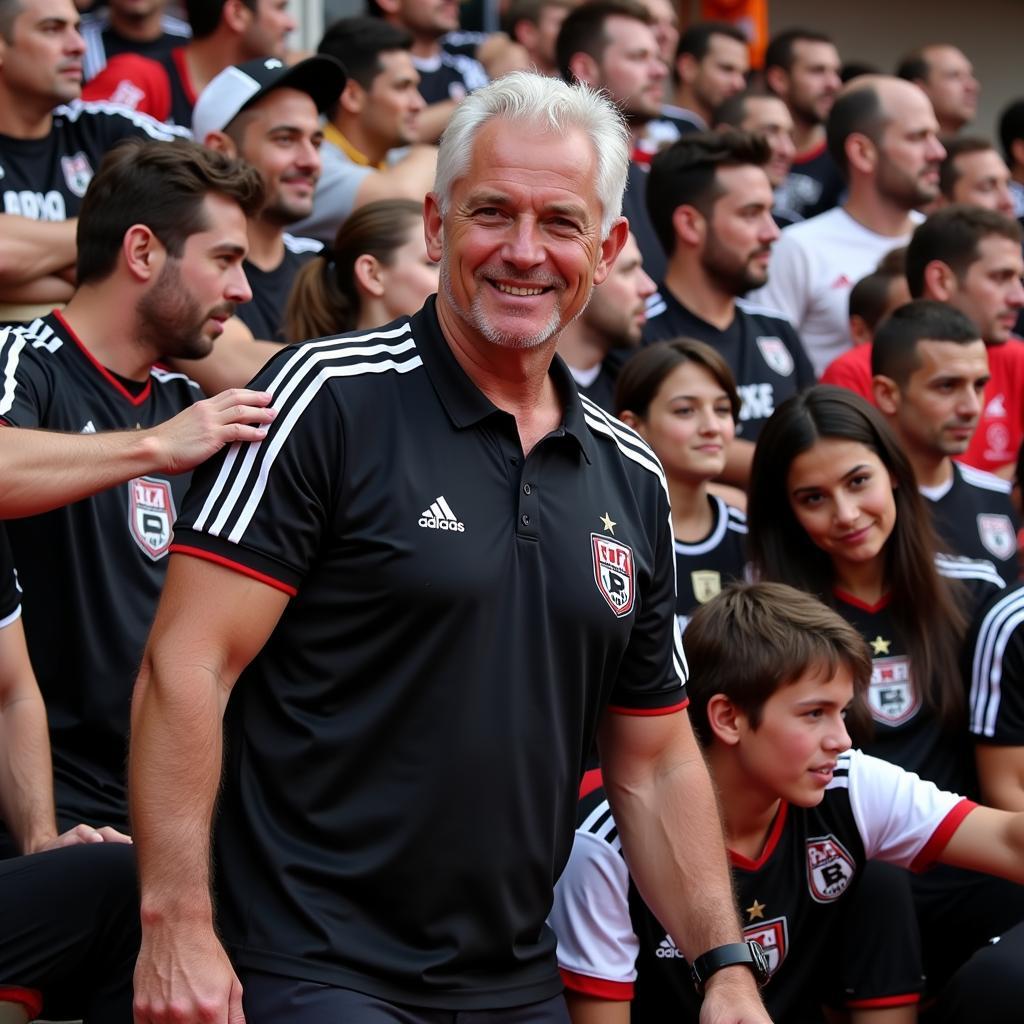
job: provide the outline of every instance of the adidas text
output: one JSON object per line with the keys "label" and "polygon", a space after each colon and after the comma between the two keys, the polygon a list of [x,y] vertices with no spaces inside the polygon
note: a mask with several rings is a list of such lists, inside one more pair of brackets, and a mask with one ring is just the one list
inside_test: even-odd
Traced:
{"label": "adidas text", "polygon": [[450,522],[447,520],[438,520],[434,518],[421,517],[419,520],[419,526],[431,529],[435,529],[456,532],[465,532],[465,528],[463,522]]}
{"label": "adidas text", "polygon": [[453,511],[444,497],[440,495],[428,508],[423,510],[418,521],[419,527],[454,532],[465,532],[465,526]]}

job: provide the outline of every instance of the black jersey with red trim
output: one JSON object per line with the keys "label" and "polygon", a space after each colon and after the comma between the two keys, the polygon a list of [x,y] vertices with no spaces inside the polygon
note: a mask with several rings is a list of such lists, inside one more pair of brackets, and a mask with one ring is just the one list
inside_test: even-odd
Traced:
{"label": "black jersey with red trim", "polygon": [[698,607],[707,602],[719,593],[723,585],[735,580],[743,579],[747,561],[746,548],[747,526],[745,514],[716,495],[708,494],[708,500],[714,520],[706,537],[694,542],[674,541],[677,584],[676,612],[682,630]]}
{"label": "black jersey with red trim", "polygon": [[[23,591],[25,625],[30,655],[48,709],[57,805],[60,818],[126,826],[124,767],[130,695],[164,578],[175,515],[188,485],[185,477],[144,476],[46,514],[6,522]],[[0,420],[9,425],[78,433],[150,427],[165,421],[202,397],[197,385],[183,375],[154,368],[144,385],[123,380],[98,364],[57,312],[0,335]]]}
{"label": "black jersey with red trim", "polygon": [[155,38],[141,40],[128,38],[116,30],[110,23],[109,10],[84,15],[79,30],[87,46],[83,61],[83,72],[85,80],[89,80],[102,70],[110,59],[124,53],[132,53],[152,59],[167,55],[191,36],[191,31],[187,22],[166,14],[161,17],[160,32]]}
{"label": "black jersey with red trim", "polygon": [[726,360],[735,377],[742,404],[737,425],[737,436],[755,442],[763,425],[782,401],[816,382],[814,373],[795,328],[782,314],[740,299],[736,301],[735,318],[724,331],[702,319],[681,304],[663,282],[657,294],[648,300],[644,344],[684,337],[694,338],[710,345]]}
{"label": "black jersey with red trim", "polygon": [[971,558],[991,560],[1005,581],[1015,581],[1021,576],[1016,537],[1021,524],[1010,500],[1011,484],[997,476],[957,462],[952,462],[953,470],[949,483],[938,488],[921,488],[921,492],[928,501],[937,532],[953,553]]}
{"label": "black jersey with red trim", "polygon": [[20,591],[11,550],[6,533],[2,525],[0,525],[0,628],[3,628],[15,621],[20,615],[21,610]]}
{"label": "black jersey with red trim", "polygon": [[87,188],[105,153],[125,139],[146,138],[167,141],[181,134],[144,115],[106,103],[77,102],[54,109],[51,132],[39,139],[23,139],[0,135],[0,189],[3,199],[3,213],[23,216],[33,220],[62,221],[77,215]]}
{"label": "black jersey with red trim", "polygon": [[236,314],[250,330],[256,339],[284,342],[283,317],[296,275],[305,264],[320,254],[324,248],[323,242],[313,239],[294,236],[284,233],[284,252],[280,263],[271,270],[263,270],[245,259],[243,267],[252,292],[252,300],[237,307]]}
{"label": "black jersey with red trim", "polygon": [[[820,805],[805,808],[781,802],[760,855],[755,861],[730,851],[732,876],[747,939],[757,939],[767,952],[771,975],[763,993],[770,1017],[779,1024],[799,1024],[818,1019],[818,1007],[836,974],[834,963],[845,903],[868,859],[879,859],[921,871],[932,863],[974,804],[893,765],[855,750],[840,755]],[[604,789],[596,788],[580,801],[579,822],[570,860],[557,885],[550,923],[558,938],[558,960],[566,988],[599,998],[631,1002],[631,1020],[638,1024],[660,1024],[665,1020],[698,1021],[700,1006],[683,952],[643,901],[630,879]],[[914,998],[921,980],[907,971],[908,992],[883,991],[890,981],[868,977],[853,978],[857,1005],[877,999]]]}
{"label": "black jersey with red trim", "polygon": [[413,1005],[469,1009],[521,1005],[559,992],[553,937],[544,926],[553,886],[571,847],[579,780],[600,719],[608,708],[629,714],[665,714],[685,706],[685,665],[674,616],[674,578],[667,488],[661,466],[637,434],[578,394],[561,359],[552,363],[551,377],[564,402],[564,422],[523,455],[514,418],[493,406],[462,371],[441,332],[432,297],[421,312],[383,327],[287,348],[266,366],[253,385],[271,391],[278,414],[264,443],[231,449],[199,469],[176,529],[175,550],[215,561],[280,589],[293,597],[271,636],[234,688],[226,718],[227,762],[216,835],[219,925],[235,964],[346,987]]}
{"label": "black jersey with red trim", "polygon": [[187,129],[191,127],[192,112],[198,97],[189,75],[185,46],[180,46],[157,58],[146,57],[135,53],[124,53],[112,58],[102,70],[83,87],[83,97],[88,100],[105,101],[147,114],[158,121]]}
{"label": "black jersey with red trim", "polygon": [[[934,782],[942,788],[977,797],[977,783],[970,735],[962,728],[953,733],[945,729],[924,701],[921,681],[915,677],[908,650],[906,638],[892,614],[888,595],[872,607],[837,590],[834,595],[836,610],[859,631],[871,648],[873,669],[866,697],[873,721],[874,733],[870,741],[863,745],[865,752],[897,764]],[[966,594],[968,619],[972,619],[976,609],[1002,590],[1003,582],[990,563],[943,555],[935,559],[941,575],[961,581]]]}
{"label": "black jersey with red trim", "polygon": [[1024,584],[1019,584],[997,594],[979,612],[968,641],[966,670],[971,682],[969,710],[969,729],[976,742],[999,746],[1024,746]]}

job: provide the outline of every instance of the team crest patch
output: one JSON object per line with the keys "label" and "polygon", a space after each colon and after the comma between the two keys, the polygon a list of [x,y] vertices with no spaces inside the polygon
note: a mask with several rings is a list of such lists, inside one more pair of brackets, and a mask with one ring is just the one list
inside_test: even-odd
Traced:
{"label": "team crest patch", "polygon": [[692,587],[696,600],[703,605],[719,594],[721,590],[721,574],[714,570],[695,570],[690,573]]}
{"label": "team crest patch", "polygon": [[996,514],[978,514],[977,521],[979,536],[985,549],[995,557],[1002,560],[1010,558],[1016,550],[1016,538],[1011,521],[1006,515]]}
{"label": "team crest patch", "polygon": [[143,552],[155,562],[167,555],[173,536],[172,526],[176,516],[170,484],[166,481],[142,476],[129,482],[129,524],[132,537]]}
{"label": "team crest patch", "polygon": [[769,974],[773,975],[782,964],[788,951],[788,929],[787,920],[785,916],[746,926],[743,931],[743,937],[745,941],[758,941],[764,950],[768,960]]}
{"label": "team crest patch", "polygon": [[793,372],[795,364],[792,355],[780,338],[776,337],[757,337],[756,343],[765,361],[774,372],[782,376],[790,376]]}
{"label": "team crest patch", "polygon": [[868,693],[868,701],[873,720],[891,726],[897,726],[913,717],[920,708],[920,696],[911,677],[909,659],[905,656],[873,658],[873,668]]}
{"label": "team crest patch", "polygon": [[72,156],[61,157],[61,165],[66,183],[70,191],[79,198],[84,197],[93,176],[93,170],[85,154],[80,152]]}
{"label": "team crest patch", "polygon": [[616,616],[621,617],[629,613],[633,607],[635,592],[634,561],[631,548],[617,541],[601,535],[591,533],[595,582],[600,592]]}
{"label": "team crest patch", "polygon": [[806,845],[808,883],[811,896],[816,902],[827,903],[836,900],[848,887],[856,872],[856,867],[852,857],[832,834],[824,837],[809,838]]}

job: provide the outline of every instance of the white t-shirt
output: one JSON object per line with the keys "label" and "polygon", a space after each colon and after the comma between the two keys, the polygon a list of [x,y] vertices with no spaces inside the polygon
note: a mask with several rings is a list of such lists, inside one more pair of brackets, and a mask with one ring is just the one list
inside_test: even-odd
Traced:
{"label": "white t-shirt", "polygon": [[[767,285],[748,296],[751,300],[783,311],[797,328],[817,376],[821,375],[830,362],[853,345],[849,330],[849,293],[855,283],[875,270],[882,257],[893,249],[907,244],[910,236],[884,236],[871,231],[852,218],[843,208],[839,207],[785,228],[773,249]],[[922,215],[914,213],[915,223],[923,219]]]}

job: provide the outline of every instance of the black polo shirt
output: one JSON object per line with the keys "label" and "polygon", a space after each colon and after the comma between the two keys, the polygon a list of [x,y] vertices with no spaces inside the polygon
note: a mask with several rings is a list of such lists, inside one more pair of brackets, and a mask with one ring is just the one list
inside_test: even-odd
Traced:
{"label": "black polo shirt", "polygon": [[556,358],[550,373],[565,402],[564,422],[523,457],[513,417],[492,405],[460,368],[442,336],[431,298],[421,312],[384,327],[286,348],[258,376],[254,386],[271,390],[278,415],[263,443],[232,448],[200,468],[178,523],[175,550],[214,560],[280,589],[294,598],[260,653],[242,674],[227,708],[225,781],[215,839],[219,925],[236,965],[342,986],[410,1005],[465,1009],[523,1005],[558,994],[553,937],[544,925],[553,889],[571,846],[578,783],[600,719],[608,705],[626,714],[665,714],[685,705],[685,665],[674,621],[672,541],[665,479],[658,462],[636,434],[578,395],[565,365]]}
{"label": "black polo shirt", "polygon": [[734,320],[723,330],[707,322],[680,303],[663,282],[647,304],[647,321],[643,334],[643,344],[678,338],[691,338],[705,342],[715,348],[728,364],[734,375],[742,404],[736,433],[745,440],[756,441],[763,425],[782,401],[815,383],[814,373],[794,326],[781,313],[737,298]]}

